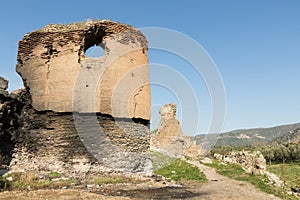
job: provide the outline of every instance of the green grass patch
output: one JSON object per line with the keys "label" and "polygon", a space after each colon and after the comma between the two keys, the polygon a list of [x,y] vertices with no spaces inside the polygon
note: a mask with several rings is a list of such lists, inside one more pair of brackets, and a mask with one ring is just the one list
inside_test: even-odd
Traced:
{"label": "green grass patch", "polygon": [[267,176],[263,175],[255,175],[246,173],[240,165],[236,164],[222,164],[217,161],[215,161],[211,164],[205,164],[208,166],[215,168],[217,173],[218,173],[227,177],[240,181],[245,181],[250,183],[263,191],[267,193],[272,194],[281,198],[289,200],[294,200],[298,199],[293,195],[287,195],[283,188],[279,188],[273,185],[270,185]]}
{"label": "green grass patch", "polygon": [[267,167],[268,171],[269,171],[277,175],[284,183],[288,190],[289,189],[300,190],[300,167],[299,163],[290,163],[288,164],[276,164],[270,165]]}
{"label": "green grass patch", "polygon": [[125,180],[121,177],[98,177],[93,179],[93,184],[98,185],[108,184],[112,184],[123,183],[127,181]]}
{"label": "green grass patch", "polygon": [[49,175],[50,178],[59,178],[61,175],[57,172],[50,172]]}
{"label": "green grass patch", "polygon": [[207,181],[207,180],[204,174],[196,167],[186,162],[179,159],[167,156],[161,153],[152,151],[150,154],[153,166],[153,172],[154,174],[163,176],[171,180],[179,181],[186,180],[195,180],[203,182]]}
{"label": "green grass patch", "polygon": [[179,159],[176,159],[168,165],[164,167],[157,170],[154,170],[154,174],[160,175],[165,177],[171,180],[177,181],[192,180],[196,180],[202,182],[206,182],[207,180],[204,174],[196,167],[186,162]]}

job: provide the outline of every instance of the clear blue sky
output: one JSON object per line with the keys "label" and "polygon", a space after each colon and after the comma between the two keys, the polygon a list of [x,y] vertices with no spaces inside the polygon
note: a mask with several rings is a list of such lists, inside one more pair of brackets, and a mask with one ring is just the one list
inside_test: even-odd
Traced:
{"label": "clear blue sky", "polygon": [[[229,0],[160,1],[156,0],[146,1],[101,1],[97,0],[83,1],[60,1],[56,0],[48,1],[35,1],[31,0],[23,1],[1,1],[0,14],[1,33],[0,42],[2,49],[0,55],[0,75],[10,79],[10,90],[19,88],[22,84],[20,79],[15,72],[15,67],[17,51],[17,43],[24,34],[40,28],[50,23],[69,23],[79,21],[84,21],[88,18],[95,19],[109,19],[133,25],[138,28],[143,27],[160,27],[173,29],[183,33],[194,39],[206,49],[216,64],[222,76],[226,90],[227,102],[227,112],[224,127],[224,131],[243,128],[262,127],[299,122],[300,112],[300,11],[300,0],[255,0],[251,1]],[[204,85],[193,85],[193,72],[189,72],[187,64],[181,59],[167,53],[150,50],[149,55],[150,62],[166,64],[184,74],[191,83],[201,101],[200,127],[196,132],[205,132],[209,124],[211,109],[209,95]],[[176,101],[175,97],[169,94],[160,87],[152,86],[153,117],[157,119],[157,112],[158,106],[172,101]],[[194,119],[200,116],[190,116],[190,120],[185,118],[184,130],[189,136],[194,134],[189,128]],[[156,124],[158,120],[153,120],[155,126]],[[163,95],[159,94],[162,90]]]}

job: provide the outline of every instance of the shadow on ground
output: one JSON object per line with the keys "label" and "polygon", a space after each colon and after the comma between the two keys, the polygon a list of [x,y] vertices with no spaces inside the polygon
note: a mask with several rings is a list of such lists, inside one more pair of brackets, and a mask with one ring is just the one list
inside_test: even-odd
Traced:
{"label": "shadow on ground", "polygon": [[106,192],[101,194],[103,195],[114,196],[119,196],[128,197],[132,199],[151,199],[155,200],[162,199],[184,199],[203,196],[209,195],[205,192],[198,193],[190,191],[189,192],[188,188],[180,187],[164,187],[162,188],[138,189],[128,190],[124,190],[104,191]]}

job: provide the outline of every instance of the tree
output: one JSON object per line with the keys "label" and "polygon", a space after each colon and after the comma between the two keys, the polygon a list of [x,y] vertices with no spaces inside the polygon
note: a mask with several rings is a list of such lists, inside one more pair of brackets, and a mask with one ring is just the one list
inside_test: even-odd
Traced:
{"label": "tree", "polygon": [[287,159],[288,159],[290,155],[290,152],[289,147],[288,149],[286,145],[281,145],[275,148],[275,155],[276,159],[281,160],[282,160],[283,165]]}
{"label": "tree", "polygon": [[273,164],[272,163],[272,159],[273,161],[275,157],[274,149],[273,148],[268,146],[269,147],[267,147],[263,149],[262,150],[262,154],[264,155],[265,159],[269,161],[269,165]]}
{"label": "tree", "polygon": [[289,144],[290,157],[291,161],[295,161],[299,159],[300,157],[300,147],[298,143],[298,145],[296,144],[291,144],[290,146]]}

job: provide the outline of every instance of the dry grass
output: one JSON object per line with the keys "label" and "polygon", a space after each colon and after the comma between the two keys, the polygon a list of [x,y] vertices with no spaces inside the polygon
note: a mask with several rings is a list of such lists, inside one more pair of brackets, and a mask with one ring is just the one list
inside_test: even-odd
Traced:
{"label": "dry grass", "polygon": [[39,179],[39,178],[35,173],[31,172],[28,172],[24,173],[11,173],[2,178],[2,186],[3,184],[2,190],[14,190],[41,189],[57,189],[71,186],[75,181],[75,179],[68,179],[64,180],[54,181],[50,178],[50,176],[47,178]]}
{"label": "dry grass", "polygon": [[127,176],[119,174],[105,174],[97,176],[86,177],[85,179],[65,178],[60,174],[56,172],[51,172],[44,176],[40,177],[36,174],[32,172],[28,172],[24,173],[12,173],[8,174],[3,177],[0,176],[0,191],[9,190],[29,190],[48,189],[52,189],[71,188],[75,186],[81,186],[85,187],[87,185],[99,185],[112,184],[125,183],[129,183],[136,184],[141,183],[145,180],[140,179],[136,177]]}

